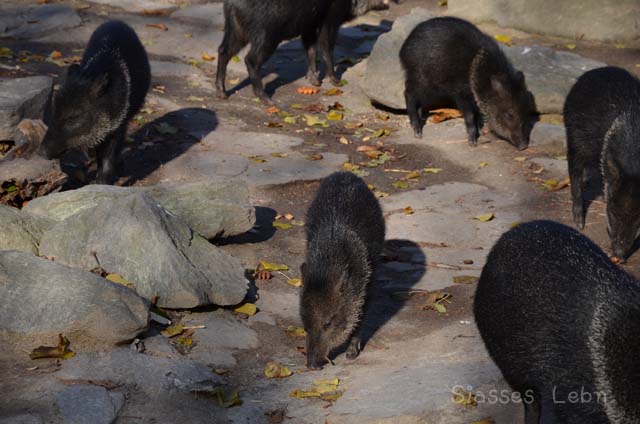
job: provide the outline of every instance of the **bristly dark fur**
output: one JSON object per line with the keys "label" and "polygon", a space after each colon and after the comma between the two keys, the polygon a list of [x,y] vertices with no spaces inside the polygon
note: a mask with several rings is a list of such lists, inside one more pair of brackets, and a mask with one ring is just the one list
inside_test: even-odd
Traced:
{"label": "bristly dark fur", "polygon": [[640,230],[640,81],[625,70],[614,67],[604,67],[587,72],[580,77],[568,95],[564,108],[564,119],[567,133],[568,149],[567,155],[572,192],[574,221],[579,228],[584,228],[586,211],[583,193],[588,177],[599,171],[603,180],[607,209],[607,224],[615,255],[623,258],[629,255]]}
{"label": "bristly dark fur", "polygon": [[[526,423],[556,423],[573,424],[596,423],[640,423],[640,405],[637,400],[640,395],[640,338],[640,283],[614,265],[599,247],[575,230],[552,221],[536,221],[521,225],[503,235],[491,250],[478,285],[474,306],[475,318],[483,340],[491,356],[512,388],[522,394],[523,399],[535,401],[525,405]],[[576,395],[580,401],[569,401]]]}
{"label": "bristly dark fur", "polygon": [[255,95],[269,103],[261,80],[260,69],[276,49],[279,43],[301,35],[309,63],[308,79],[314,85],[320,85],[319,77],[316,67],[316,56],[319,49],[326,66],[327,77],[336,85],[339,81],[334,72],[333,51],[340,26],[373,8],[379,8],[386,4],[386,0],[271,0],[267,2],[260,0],[225,0],[224,5],[225,24],[223,40],[219,48],[216,82],[217,96],[222,99],[227,98],[225,87],[226,71],[229,60],[245,46],[251,43],[251,48],[245,59],[246,64]]}
{"label": "bristly dark fur", "polygon": [[320,368],[332,351],[350,340],[347,357],[353,359],[359,354],[360,336],[359,324],[367,298],[367,291],[373,270],[382,251],[385,234],[385,223],[379,203],[363,180],[351,173],[341,172],[327,177],[322,183],[308,211],[306,221],[307,243],[306,263],[302,266],[303,285],[301,296],[301,315],[307,334],[307,365],[311,368]]}
{"label": "bristly dark fur", "polygon": [[110,21],[97,28],[90,39],[85,51],[80,65],[73,65],[69,67],[64,85],[54,98],[52,115],[46,136],[40,151],[49,158],[58,158],[67,150],[78,148],[95,148],[98,162],[97,183],[111,183],[115,176],[115,169],[121,144],[126,134],[128,122],[142,107],[150,82],[150,68],[146,52],[134,30],[122,21]]}
{"label": "bristly dark fur", "polygon": [[443,17],[428,20],[418,25],[411,33],[401,48],[400,59],[406,74],[405,93],[407,109],[416,137],[422,138],[423,111],[446,107],[457,107],[464,116],[470,145],[476,146],[483,115],[492,130],[518,148],[523,149],[529,145],[530,116],[536,112],[531,94],[527,90],[523,73],[514,69],[496,42],[469,22],[454,17]]}

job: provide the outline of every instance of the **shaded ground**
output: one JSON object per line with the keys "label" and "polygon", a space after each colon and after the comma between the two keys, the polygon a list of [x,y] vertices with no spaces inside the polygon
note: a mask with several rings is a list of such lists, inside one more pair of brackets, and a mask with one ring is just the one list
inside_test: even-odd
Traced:
{"label": "shaded ground", "polygon": [[[438,11],[437,1],[408,0],[388,11],[371,14],[342,31],[337,54],[343,60],[343,76],[348,82],[340,96],[326,96],[327,84],[317,96],[298,95],[306,65],[298,42],[284,43],[264,69],[277,105],[295,116],[305,114],[291,105],[321,105],[323,110],[339,101],[346,109],[344,122],[331,122],[328,128],[308,128],[300,117],[297,124],[269,127],[283,120],[256,101],[244,82],[244,64],[232,62],[228,79],[239,85],[228,101],[215,101],[211,88],[215,61],[188,65],[204,53],[215,55],[221,30],[178,21],[166,16],[142,16],[96,5],[80,10],[84,26],[40,41],[2,40],[2,45],[44,56],[58,49],[65,58],[77,54],[94,27],[106,19],[118,17],[134,24],[157,65],[146,110],[132,127],[119,184],[153,184],[168,179],[179,181],[201,178],[248,178],[259,224],[248,234],[217,242],[251,269],[261,260],[289,265],[290,271],[256,283],[252,294],[260,312],[247,320],[225,311],[180,311],[184,322],[202,323],[208,328],[196,330],[194,350],[183,357],[153,328],[145,339],[145,355],[125,347],[102,353],[79,352],[76,357],[60,364],[44,361],[35,369],[27,356],[0,358],[1,382],[0,419],[23,414],[42,417],[44,422],[61,422],[55,399],[63,387],[81,383],[102,386],[126,398],[117,423],[230,422],[236,423],[281,422],[264,415],[282,410],[284,423],[468,423],[492,416],[496,423],[521,422],[521,406],[482,403],[470,408],[452,402],[452,389],[458,386],[471,391],[508,390],[507,386],[484,350],[470,312],[475,285],[453,284],[454,276],[478,276],[492,243],[514,223],[543,218],[571,224],[569,190],[544,191],[539,181],[567,176],[562,151],[550,156],[533,147],[523,152],[485,135],[476,149],[469,148],[461,119],[425,127],[425,140],[414,140],[406,116],[373,109],[357,86],[364,73],[364,59],[376,36],[388,29],[392,19],[418,5]],[[297,348],[305,343],[286,334],[287,326],[299,326],[298,289],[286,284],[286,276],[297,279],[304,252],[304,226],[276,231],[271,224],[277,214],[291,213],[301,222],[318,183],[314,175],[324,175],[340,168],[343,162],[362,163],[369,161],[357,146],[377,144],[395,159],[367,171],[366,181],[390,196],[381,199],[388,225],[387,257],[376,273],[375,305],[366,320],[370,338],[361,356],[349,364],[343,356],[320,372],[305,372],[304,357]],[[487,25],[488,32],[511,35],[515,44],[542,44],[557,48],[576,43],[577,53],[640,73],[640,53],[636,50],[525,34]],[[344,395],[335,402],[289,398],[289,391],[308,387],[314,379],[339,377]],[[243,405],[224,410],[214,400],[194,396],[190,391],[199,384],[222,384],[239,390]],[[411,289],[447,291],[452,297],[446,313],[423,309],[424,297],[397,300],[397,293]],[[39,74],[63,75],[63,69],[52,63],[29,60],[16,69],[0,60],[0,78]],[[602,202],[596,201],[589,210],[585,233],[609,252]],[[268,380],[261,374],[269,360],[287,364],[296,374],[284,380]],[[407,171],[441,167],[441,173],[424,173],[408,182],[408,190],[393,186]],[[389,129],[391,134],[363,143],[364,129]],[[635,255],[624,268],[640,275],[640,255]],[[493,212],[496,218],[489,222],[479,222],[472,217]],[[168,32],[144,26],[150,23],[166,23]],[[215,367],[231,370],[221,377],[210,370]],[[346,129],[344,123],[362,122],[362,128]],[[403,211],[408,205],[415,211],[409,216]],[[68,158],[72,171],[79,161]],[[214,317],[226,319],[223,327]],[[74,6],[91,5],[79,0]],[[351,144],[339,143],[342,136]]]}

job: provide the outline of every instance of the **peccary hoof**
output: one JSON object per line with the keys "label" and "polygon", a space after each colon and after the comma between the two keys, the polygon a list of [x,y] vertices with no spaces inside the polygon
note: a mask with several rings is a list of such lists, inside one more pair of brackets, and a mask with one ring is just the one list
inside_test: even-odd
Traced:
{"label": "peccary hoof", "polygon": [[414,129],[414,137],[417,139],[422,139],[423,134],[421,129]]}
{"label": "peccary hoof", "polygon": [[216,97],[221,100],[225,100],[229,98],[229,97],[225,91],[223,90],[217,90],[216,93]]}
{"label": "peccary hoof", "polygon": [[472,147],[477,147],[477,139],[470,138],[469,140],[468,138],[468,144]]}
{"label": "peccary hoof", "polygon": [[574,207],[573,214],[573,219],[576,226],[579,230],[583,230],[585,226],[585,217],[582,208],[579,209]]}
{"label": "peccary hoof", "polygon": [[317,75],[312,73],[308,73],[310,74],[307,74],[307,78],[310,84],[317,87],[321,86],[321,83]]}
{"label": "peccary hoof", "polygon": [[341,85],[341,80],[334,76],[332,76],[331,78],[330,76],[330,81],[333,86],[340,87]]}

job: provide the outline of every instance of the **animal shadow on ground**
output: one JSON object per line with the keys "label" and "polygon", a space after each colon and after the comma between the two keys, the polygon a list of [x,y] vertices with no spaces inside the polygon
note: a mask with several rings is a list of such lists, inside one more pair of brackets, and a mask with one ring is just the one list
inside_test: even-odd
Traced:
{"label": "animal shadow on ground", "polygon": [[[408,292],[419,282],[426,273],[427,261],[426,255],[420,246],[413,242],[408,240],[392,239],[385,242],[384,254],[375,271],[373,280],[369,289],[369,297],[362,321],[362,330],[361,349],[364,350],[370,339],[405,306],[406,301],[393,298],[392,293]],[[336,356],[346,350],[346,344],[335,351],[331,356]]]}
{"label": "animal shadow on ground", "polygon": [[[354,26],[341,28],[339,33],[334,51],[334,61],[336,65],[336,75],[340,79],[346,70],[354,66],[361,60],[369,56],[378,37],[391,29],[392,22],[384,20],[378,25],[363,24]],[[273,95],[278,88],[305,77],[308,69],[307,56],[299,37],[282,43],[267,62],[261,67],[261,78],[271,74],[276,74],[276,78],[265,85],[265,90],[269,96]],[[250,85],[250,81],[247,77],[237,85],[227,90],[227,94],[231,95]],[[326,68],[318,53],[318,65],[321,81],[325,82]]]}
{"label": "animal shadow on ground", "polygon": [[125,177],[120,185],[132,185],[148,176],[165,164],[187,152],[192,146],[200,142],[202,138],[217,128],[218,120],[216,113],[211,110],[200,108],[185,108],[170,112],[146,124],[135,132],[130,138],[132,142],[131,144],[125,143],[125,147],[130,147],[121,156],[121,161],[119,177]]}
{"label": "animal shadow on ground", "polygon": [[276,228],[271,224],[275,221],[276,211],[270,208],[257,206],[256,205],[255,210],[256,221],[253,228],[245,233],[234,236],[215,239],[215,244],[221,246],[228,245],[251,244],[264,242],[272,238],[276,231]]}

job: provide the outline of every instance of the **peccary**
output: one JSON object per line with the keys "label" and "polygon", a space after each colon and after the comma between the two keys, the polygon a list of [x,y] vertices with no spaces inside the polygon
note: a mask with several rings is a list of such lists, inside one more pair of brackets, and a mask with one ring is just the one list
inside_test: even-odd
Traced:
{"label": "peccary", "polygon": [[340,26],[371,9],[387,7],[388,0],[271,0],[267,2],[260,0],[224,0],[225,27],[223,40],[219,48],[216,82],[217,96],[222,99],[227,98],[225,87],[226,70],[229,60],[250,42],[251,47],[245,59],[246,65],[255,95],[267,103],[271,103],[264,91],[259,70],[274,52],[281,41],[300,36],[307,53],[309,70],[307,76],[311,84],[319,86],[320,82],[316,66],[316,58],[318,46],[326,67],[326,73],[332,83],[336,85],[340,83],[334,72],[333,51]]}
{"label": "peccary", "polygon": [[348,342],[347,359],[356,359],[360,350],[360,322],[367,300],[368,289],[373,270],[382,251],[385,234],[385,224],[379,203],[363,180],[351,173],[339,172],[327,177],[322,183],[307,213],[306,222],[307,246],[306,261],[301,268],[303,283],[301,295],[301,317],[306,330],[307,366],[313,369],[322,368],[332,351]]}
{"label": "peccary", "polygon": [[590,176],[600,169],[606,201],[607,227],[611,240],[614,254],[622,259],[629,255],[640,229],[640,81],[625,70],[613,67],[605,67],[589,71],[580,77],[570,91],[564,106],[564,115],[568,144],[567,156],[573,203],[573,219],[580,229],[584,228],[586,211],[583,193]]}
{"label": "peccary", "polygon": [[134,30],[122,21],[110,21],[98,27],[92,35],[86,48],[81,63],[69,66],[64,84],[53,100],[53,108],[48,130],[41,146],[40,152],[49,158],[58,158],[69,149],[87,148],[96,150],[98,168],[96,182],[104,184],[112,183],[114,179],[120,147],[126,135],[128,122],[142,107],[150,82],[150,68],[146,52]]}
{"label": "peccary", "polygon": [[640,423],[640,363],[638,359],[640,351],[640,283],[613,264],[599,247],[571,227],[548,221],[536,221],[521,225],[503,235],[492,249],[482,272],[474,302],[474,314],[480,333],[489,353],[512,388],[520,393],[525,407],[526,424],[549,423],[577,424],[592,423]]}
{"label": "peccary", "polygon": [[462,112],[467,129],[469,145],[476,146],[483,116],[495,133],[520,149],[525,149],[529,142],[530,125],[529,120],[535,109],[532,97],[527,89],[523,73],[514,69],[496,42],[469,22],[454,17],[443,17],[428,20],[418,25],[410,34],[401,48],[400,59],[405,72],[405,95],[407,111],[416,137],[422,138],[423,111],[446,107],[455,107]]}

